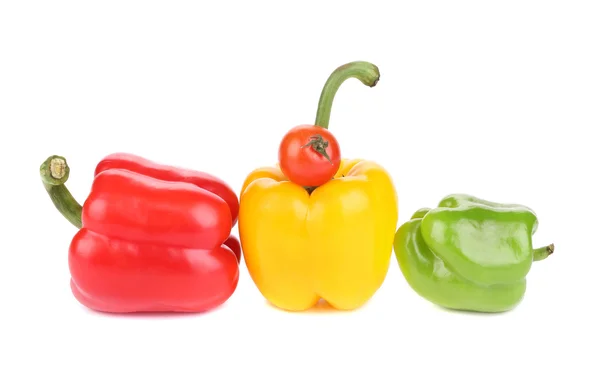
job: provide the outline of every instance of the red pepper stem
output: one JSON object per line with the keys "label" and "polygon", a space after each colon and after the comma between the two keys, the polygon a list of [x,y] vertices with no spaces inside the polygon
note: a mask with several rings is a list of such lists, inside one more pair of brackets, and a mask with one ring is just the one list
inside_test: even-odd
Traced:
{"label": "red pepper stem", "polygon": [[64,184],[68,180],[70,169],[65,158],[60,156],[52,155],[40,167],[40,175],[45,188],[53,203],[60,213],[72,224],[79,229],[82,227],[81,214],[82,216],[82,207],[75,199]]}
{"label": "red pepper stem", "polygon": [[554,244],[550,244],[550,245],[539,248],[534,249],[533,252],[533,261],[539,261],[543,260],[547,258],[552,254],[554,253]]}
{"label": "red pepper stem", "polygon": [[334,98],[339,88],[343,82],[350,78],[355,78],[359,80],[368,87],[373,87],[378,83],[380,76],[378,67],[368,62],[360,61],[356,61],[338,67],[330,76],[323,87],[318,105],[317,115],[316,116],[315,125],[328,129],[332,106]]}

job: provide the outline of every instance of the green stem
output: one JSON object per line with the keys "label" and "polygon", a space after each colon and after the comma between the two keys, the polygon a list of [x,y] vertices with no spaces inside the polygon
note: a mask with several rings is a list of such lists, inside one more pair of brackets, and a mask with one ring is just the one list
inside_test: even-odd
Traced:
{"label": "green stem", "polygon": [[359,80],[368,87],[373,87],[378,83],[380,76],[378,67],[368,62],[356,61],[338,67],[330,76],[326,82],[321,93],[315,123],[315,125],[328,129],[332,106],[335,95],[343,82],[350,78],[355,78]]}
{"label": "green stem", "polygon": [[321,135],[317,133],[317,135],[310,137],[310,141],[301,147],[306,147],[311,146],[315,151],[323,156],[332,164],[331,160],[329,156],[326,151],[326,150],[328,146],[328,141],[325,141]]}
{"label": "green stem", "polygon": [[545,259],[549,257],[554,251],[554,244],[550,244],[550,245],[539,248],[533,250],[533,261],[540,261]]}
{"label": "green stem", "polygon": [[54,155],[49,157],[40,167],[40,175],[45,188],[53,203],[60,213],[72,224],[78,228],[82,228],[81,214],[82,216],[82,207],[75,199],[64,184],[68,180],[70,169],[64,157]]}

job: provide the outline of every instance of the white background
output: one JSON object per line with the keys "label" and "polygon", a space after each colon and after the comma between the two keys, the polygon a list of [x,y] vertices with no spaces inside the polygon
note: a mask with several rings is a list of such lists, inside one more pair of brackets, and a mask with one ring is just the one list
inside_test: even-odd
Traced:
{"label": "white background", "polygon": [[[568,368],[577,371],[598,370],[599,223],[598,136],[595,131],[600,123],[600,9],[596,1],[364,1],[360,2],[168,1],[7,1],[0,3],[0,111],[2,222],[0,321],[0,370],[121,371],[319,370],[410,371],[448,369],[481,371]],[[92,181],[93,169],[102,157],[114,151],[132,152],[162,163],[205,170],[226,179],[237,191],[252,168],[275,163],[279,138],[293,125],[313,123],[321,87],[335,67],[354,60],[366,60],[380,66],[381,82],[370,90],[355,80],[344,83],[335,100],[330,127],[341,143],[344,156],[377,160],[393,175],[399,198],[399,225],[420,207],[433,206],[447,193],[468,193],[495,201],[527,204],[537,212],[541,224],[533,240],[537,246],[555,242],[556,254],[531,268],[525,300],[513,311],[499,315],[475,315],[445,311],[419,298],[404,281],[393,256],[385,284],[365,307],[352,313],[311,312],[299,314],[282,312],[268,305],[253,285],[243,264],[238,290],[224,306],[206,315],[171,316],[108,316],[87,311],[71,297],[66,253],[75,229],[55,211],[39,180],[38,167],[50,154],[64,155],[71,165],[70,190],[83,203]]]}

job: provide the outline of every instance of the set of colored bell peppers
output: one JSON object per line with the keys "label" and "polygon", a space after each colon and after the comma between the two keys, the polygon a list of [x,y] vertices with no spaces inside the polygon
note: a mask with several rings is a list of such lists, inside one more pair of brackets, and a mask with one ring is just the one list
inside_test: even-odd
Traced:
{"label": "set of colored bell peppers", "polygon": [[[539,224],[535,213],[523,205],[495,203],[462,193],[445,196],[435,208],[421,208],[399,227],[397,194],[391,177],[383,167],[373,161],[343,158],[338,141],[328,127],[334,96],[344,81],[354,77],[370,88],[375,86],[380,78],[378,67],[368,62],[353,62],[339,67],[330,76],[321,92],[315,124],[293,126],[280,141],[277,165],[257,168],[246,177],[239,195],[222,179],[204,172],[160,164],[132,154],[118,153],[106,156],[96,166],[90,193],[81,206],[65,186],[70,173],[66,158],[51,155],[41,166],[40,173],[45,188],[56,208],[78,230],[71,241],[68,255],[72,294],[84,306],[101,312],[200,312],[210,310],[226,302],[236,291],[242,255],[251,278],[264,297],[275,306],[288,311],[305,311],[323,300],[336,309],[349,310],[359,308],[372,298],[384,281],[394,252],[400,270],[410,287],[424,299],[446,308],[482,312],[500,312],[512,309],[524,298],[527,276],[534,262],[543,260],[553,253],[554,245],[533,249],[532,238]],[[231,231],[238,224],[239,240]]]}

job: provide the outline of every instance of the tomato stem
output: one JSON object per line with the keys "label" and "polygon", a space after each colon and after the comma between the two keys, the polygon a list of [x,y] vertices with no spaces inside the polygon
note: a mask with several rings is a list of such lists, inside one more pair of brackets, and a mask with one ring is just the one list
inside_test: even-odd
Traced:
{"label": "tomato stem", "polygon": [[303,144],[302,148],[310,146],[317,152],[323,156],[332,164],[333,164],[329,156],[326,151],[327,148],[329,144],[328,141],[324,140],[322,136],[320,134],[316,134],[316,135],[310,137],[310,141],[304,145]]}
{"label": "tomato stem", "polygon": [[315,125],[328,129],[332,106],[335,95],[343,82],[350,78],[355,78],[359,80],[367,86],[374,87],[380,79],[380,75],[378,67],[371,63],[362,61],[356,61],[338,67],[330,76],[323,87],[318,105],[317,115],[316,116]]}
{"label": "tomato stem", "polygon": [[78,229],[82,227],[82,206],[78,203],[64,184],[68,179],[70,173],[70,169],[65,158],[60,156],[52,155],[40,166],[40,175],[45,188],[53,203],[60,213],[72,224]]}

